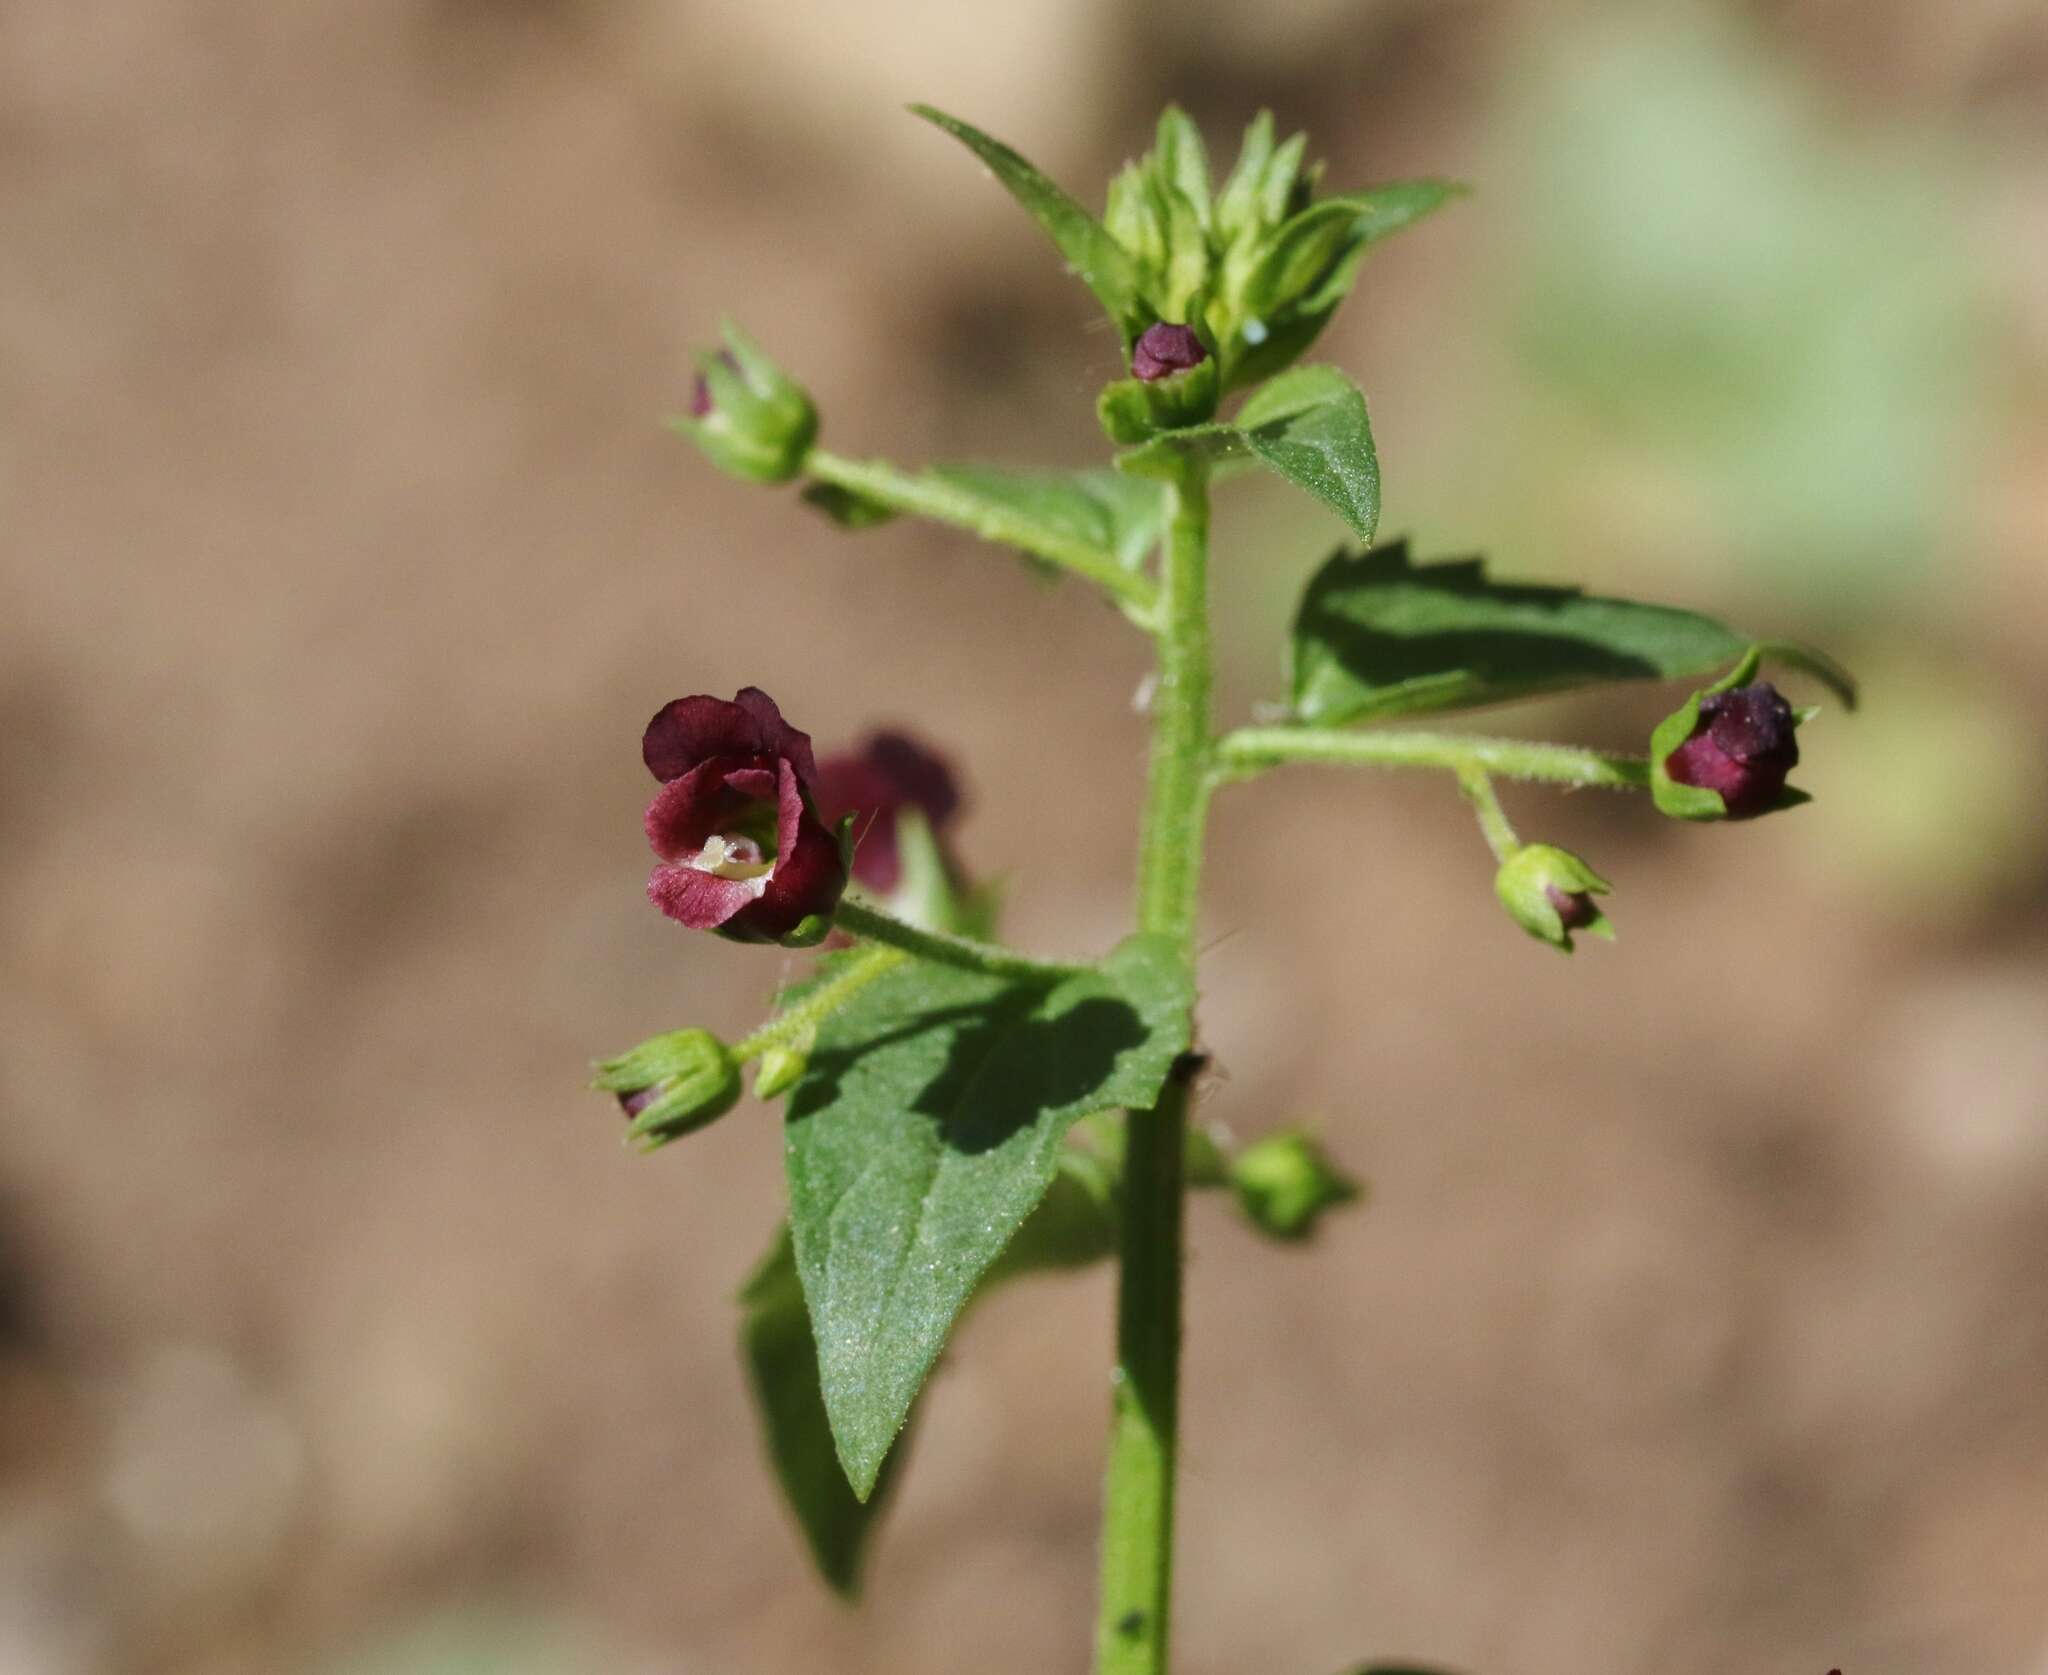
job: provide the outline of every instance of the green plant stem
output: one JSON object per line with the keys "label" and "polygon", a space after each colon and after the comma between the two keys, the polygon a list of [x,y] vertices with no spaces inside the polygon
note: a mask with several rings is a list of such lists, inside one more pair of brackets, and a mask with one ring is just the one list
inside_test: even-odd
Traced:
{"label": "green plant stem", "polygon": [[[1170,1621],[1182,1290],[1185,1127],[1194,1060],[1177,1067],[1155,1107],[1129,1113],[1125,1155],[1112,1429],[1107,1464],[1096,1666],[1099,1675],[1166,1675]],[[1164,554],[1150,779],[1140,848],[1139,929],[1171,938],[1193,969],[1203,832],[1210,782],[1210,652],[1207,595],[1207,476],[1199,462],[1188,462],[1173,485],[1174,503]]]}
{"label": "green plant stem", "polygon": [[1398,730],[1352,731],[1298,727],[1237,729],[1217,742],[1215,775],[1219,782],[1246,779],[1276,767],[1297,763],[1351,766],[1415,767],[1451,770],[1471,769],[1510,779],[1607,788],[1640,789],[1649,785],[1649,764],[1642,758],[1566,745],[1473,735]]}
{"label": "green plant stem", "polygon": [[835,928],[872,942],[883,944],[919,959],[1016,981],[1051,986],[1090,968],[1086,967],[1038,961],[1001,946],[957,935],[916,927],[849,896],[840,903],[834,918]]}
{"label": "green plant stem", "polygon": [[810,1035],[828,1017],[843,1007],[862,989],[911,957],[899,948],[879,945],[859,950],[838,973],[730,1048],[735,1058],[744,1064],[774,1047],[792,1044]]}
{"label": "green plant stem", "polygon": [[1157,606],[1157,590],[1149,578],[1124,568],[1114,554],[1086,541],[1028,519],[928,473],[911,472],[881,460],[854,461],[814,447],[806,458],[805,469],[812,477],[896,511],[964,528],[986,540],[1018,549],[1092,580],[1141,617],[1149,617]]}
{"label": "green plant stem", "polygon": [[1460,790],[1473,807],[1483,834],[1497,861],[1504,864],[1520,849],[1520,842],[1493,788],[1491,779],[1484,770],[1462,765],[1456,772]]}

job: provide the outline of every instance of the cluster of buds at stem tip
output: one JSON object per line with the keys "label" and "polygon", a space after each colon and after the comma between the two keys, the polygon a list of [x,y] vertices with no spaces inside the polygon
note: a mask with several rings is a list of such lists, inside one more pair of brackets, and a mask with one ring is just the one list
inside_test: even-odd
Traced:
{"label": "cluster of buds at stem tip", "polygon": [[714,463],[740,478],[770,484],[787,482],[799,475],[817,434],[817,417],[810,396],[737,327],[727,321],[723,327],[726,348],[700,355],[686,415],[673,419],[674,427],[691,438]]}
{"label": "cluster of buds at stem tip", "polygon": [[[1292,364],[1312,344],[1352,286],[1369,244],[1437,207],[1459,190],[1446,182],[1412,181],[1373,191],[1316,199],[1322,165],[1306,161],[1306,136],[1279,140],[1271,114],[1262,112],[1248,128],[1233,171],[1212,189],[1209,160],[1198,131],[1183,112],[1170,106],[1160,119],[1155,146],[1111,181],[1103,226],[1130,257],[1140,299],[1177,332],[1199,333],[1204,358],[1212,358],[1218,396],[1259,381]],[[1132,376],[1145,381],[1143,345],[1156,326],[1139,338]]]}
{"label": "cluster of buds at stem tip", "polygon": [[617,1058],[598,1063],[594,1088],[613,1094],[629,1122],[628,1137],[649,1151],[706,1126],[732,1109],[741,1094],[740,1063],[722,1040],[703,1029],[685,1029],[654,1037]]}
{"label": "cluster of buds at stem tip", "polygon": [[1723,680],[1695,694],[1654,731],[1651,744],[1651,790],[1660,811],[1687,820],[1747,819],[1806,801],[1805,794],[1787,786],[1788,775],[1801,759],[1795,731],[1802,717],[1770,682],[1755,679],[1761,655],[1754,649]]}
{"label": "cluster of buds at stem tip", "polygon": [[1530,935],[1568,953],[1573,951],[1572,933],[1581,931],[1611,941],[1614,929],[1592,897],[1611,892],[1611,886],[1580,857],[1549,844],[1528,844],[1519,846],[1497,870],[1495,891],[1506,910]]}

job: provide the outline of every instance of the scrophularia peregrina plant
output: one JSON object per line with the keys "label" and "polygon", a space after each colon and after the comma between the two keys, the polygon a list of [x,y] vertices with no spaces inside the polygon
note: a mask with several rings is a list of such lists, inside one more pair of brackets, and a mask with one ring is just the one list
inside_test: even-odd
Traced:
{"label": "scrophularia peregrina plant", "polygon": [[[1301,361],[1356,281],[1367,249],[1459,195],[1433,179],[1318,196],[1320,170],[1261,113],[1218,187],[1190,120],[1170,107],[1150,153],[1118,174],[1098,219],[1005,145],[923,106],[917,113],[968,146],[1038,222],[1114,324],[1126,370],[1097,400],[1112,468],[1059,473],[955,464],[912,470],[824,450],[811,396],[735,326],[703,356],[676,427],[731,475],[783,485],[848,530],[911,515],[953,525],[1095,587],[1155,648],[1151,744],[1132,934],[1101,956],[1055,963],[996,941],[997,898],[960,861],[949,830],[962,796],[938,747],[888,730],[823,759],[762,689],[674,697],[647,724],[641,752],[659,787],[646,811],[653,905],[682,926],[742,942],[818,950],[743,1041],[682,1028],[598,1067],[640,1147],[659,1148],[732,1110],[748,1063],[757,1098],[783,1098],[789,1214],[740,1296],[742,1345],[775,1471],[820,1571],[850,1597],[929,1372],[963,1309],[1008,1278],[1114,1258],[1120,1273],[1095,1667],[1105,1675],[1158,1675],[1167,1668],[1185,1191],[1220,1187],[1258,1232],[1295,1241],[1360,1191],[1309,1134],[1281,1130],[1240,1149],[1189,1115],[1207,1058],[1193,1047],[1198,880],[1211,795],[1291,763],[1414,768],[1446,773],[1474,808],[1508,918],[1566,954],[1579,934],[1611,938],[1606,881],[1580,856],[1517,835],[1494,789],[1500,779],[1648,791],[1661,814],[1690,821],[1744,820],[1805,800],[1787,784],[1806,719],[1759,673],[1766,657],[1855,700],[1848,677],[1819,653],[1754,638],[1694,612],[1490,576],[1477,558],[1417,559],[1399,539],[1375,545],[1381,481],[1364,395],[1343,371]],[[1356,538],[1315,570],[1295,614],[1276,719],[1219,731],[1211,714],[1207,514],[1212,484],[1261,469],[1318,499]],[[1719,673],[1654,730],[1646,756],[1383,723],[1627,680],[1683,681]],[[765,992],[789,957],[751,956]]]}

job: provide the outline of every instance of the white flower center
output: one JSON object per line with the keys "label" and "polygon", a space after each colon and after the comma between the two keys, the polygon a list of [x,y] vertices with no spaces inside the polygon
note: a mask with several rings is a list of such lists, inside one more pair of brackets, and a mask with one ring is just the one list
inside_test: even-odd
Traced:
{"label": "white flower center", "polygon": [[705,843],[700,851],[686,862],[689,866],[724,879],[754,883],[758,895],[774,870],[774,861],[765,857],[760,842],[742,835],[712,835]]}

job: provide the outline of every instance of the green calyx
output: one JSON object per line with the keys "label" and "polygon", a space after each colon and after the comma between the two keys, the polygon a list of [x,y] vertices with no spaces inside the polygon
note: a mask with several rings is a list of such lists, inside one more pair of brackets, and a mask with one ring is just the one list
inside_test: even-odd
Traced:
{"label": "green calyx", "polygon": [[1107,384],[1098,399],[1097,414],[1104,433],[1113,442],[1127,447],[1148,441],[1162,433],[1205,423],[1215,415],[1221,391],[1218,358],[1213,354],[1195,367],[1150,381],[1129,377]]}
{"label": "green calyx", "polygon": [[708,1125],[734,1108],[742,1089],[739,1059],[723,1041],[704,1029],[685,1029],[651,1038],[617,1058],[599,1062],[593,1088],[615,1095],[631,1118],[627,1138],[644,1150],[652,1150]]}
{"label": "green calyx", "polygon": [[722,324],[726,349],[697,356],[702,389],[691,414],[670,419],[671,426],[694,441],[715,464],[733,475],[759,483],[780,484],[798,477],[818,431],[817,413],[808,394],[731,321]]}
{"label": "green calyx", "polygon": [[1611,941],[1615,934],[1611,923],[1592,901],[1593,896],[1611,893],[1611,886],[1580,857],[1549,844],[1528,844],[1519,846],[1500,866],[1495,881],[1497,895],[1509,914],[1530,935],[1568,953],[1573,951],[1572,935],[1576,930]]}
{"label": "green calyx", "polygon": [[1243,1213],[1255,1228],[1273,1238],[1292,1241],[1308,1238],[1325,1212],[1360,1198],[1364,1188],[1332,1161],[1313,1137],[1298,1131],[1284,1131],[1256,1141],[1229,1162],[1229,1180]]}
{"label": "green calyx", "polygon": [[1707,788],[1682,784],[1672,779],[1667,770],[1668,758],[1691,737],[1698,723],[1702,702],[1709,696],[1745,685],[1756,679],[1762,660],[1762,647],[1752,646],[1732,669],[1719,680],[1692,693],[1684,703],[1653,730],[1650,746],[1650,787],[1655,808],[1669,817],[1697,822],[1719,821],[1727,818],[1727,807],[1720,793]]}

